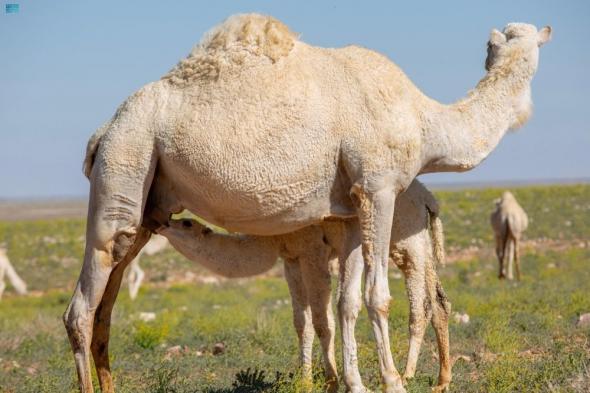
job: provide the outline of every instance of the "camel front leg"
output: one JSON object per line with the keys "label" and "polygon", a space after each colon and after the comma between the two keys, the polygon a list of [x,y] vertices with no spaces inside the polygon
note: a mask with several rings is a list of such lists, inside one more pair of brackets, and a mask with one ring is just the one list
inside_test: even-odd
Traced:
{"label": "camel front leg", "polygon": [[362,393],[368,391],[363,385],[358,367],[357,348],[356,340],[354,335],[356,323],[361,306],[361,281],[363,270],[363,261],[358,228],[351,228],[350,234],[352,235],[344,245],[345,249],[343,249],[339,258],[339,266],[340,270],[339,279],[339,288],[338,313],[341,330],[342,342],[343,364],[343,378],[348,392],[355,393]]}
{"label": "camel front leg", "polygon": [[148,230],[141,228],[133,245],[122,262],[116,265],[110,276],[102,299],[95,313],[94,326],[91,345],[91,349],[95,365],[100,386],[103,393],[114,393],[114,388],[109,361],[109,340],[112,310],[118,295],[124,271],[130,260],[137,261],[136,257],[143,246],[147,243],[151,234]]}
{"label": "camel front leg", "polygon": [[390,347],[388,323],[390,296],[388,276],[389,252],[389,247],[396,194],[392,185],[387,184],[385,179],[380,177],[362,186],[354,186],[352,191],[353,197],[356,201],[361,231],[362,250],[365,267],[365,279],[364,298],[368,311],[375,337],[383,385],[387,393],[405,393],[401,378],[394,364]]}
{"label": "camel front leg", "polygon": [[496,235],[495,238],[496,242],[496,246],[495,250],[499,265],[499,269],[498,278],[502,280],[505,276],[504,275],[504,247],[505,237],[503,236]]}
{"label": "camel front leg", "polygon": [[284,267],[285,275],[291,297],[293,317],[293,323],[298,337],[300,366],[305,380],[311,387],[312,381],[312,353],[314,336],[311,311],[301,271],[300,263],[296,260],[292,259],[285,259]]}

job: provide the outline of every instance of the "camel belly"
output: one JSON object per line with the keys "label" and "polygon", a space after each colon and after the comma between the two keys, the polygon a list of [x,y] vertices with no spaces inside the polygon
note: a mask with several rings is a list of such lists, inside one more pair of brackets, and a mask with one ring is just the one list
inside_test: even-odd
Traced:
{"label": "camel belly", "polygon": [[[258,235],[275,235],[292,232],[306,226],[319,222],[324,217],[330,215],[330,200],[328,196],[321,197],[317,195],[312,199],[309,193],[303,193],[289,194],[280,189],[272,192],[258,194],[229,192],[221,189],[215,191],[210,189],[205,193],[201,191],[197,181],[192,187],[180,187],[176,188],[177,197],[181,205],[189,211],[213,224],[224,228],[230,231]],[[285,190],[301,189],[288,187]]]}
{"label": "camel belly", "polygon": [[334,206],[331,194],[336,175],[335,158],[325,154],[318,156],[310,152],[298,152],[291,158],[261,148],[254,153],[245,150],[220,153],[211,148],[194,155],[182,151],[160,157],[160,169],[172,183],[172,191],[180,205],[208,221],[231,231],[261,235],[271,235],[287,233],[321,221],[324,217],[333,215],[333,211],[344,210]]}

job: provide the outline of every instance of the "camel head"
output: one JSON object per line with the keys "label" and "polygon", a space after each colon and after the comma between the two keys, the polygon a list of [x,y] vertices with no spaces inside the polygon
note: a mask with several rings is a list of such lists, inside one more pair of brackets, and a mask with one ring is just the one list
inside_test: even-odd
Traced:
{"label": "camel head", "polygon": [[205,236],[212,232],[211,229],[201,224],[197,221],[193,219],[183,218],[181,219],[171,219],[168,223],[168,227],[164,229],[162,234],[165,235],[167,230],[169,234],[169,232],[173,231],[178,234],[181,233],[185,234],[187,236],[197,237]]}
{"label": "camel head", "polygon": [[488,73],[500,78],[512,77],[515,83],[515,87],[512,92],[514,101],[514,118],[510,126],[511,129],[519,128],[529,119],[532,113],[532,102],[530,88],[530,82],[538,67],[539,48],[551,39],[552,30],[550,26],[543,27],[539,32],[534,25],[522,23],[510,23],[501,32],[495,29],[491,31],[490,38],[488,42],[487,55],[485,66]]}
{"label": "camel head", "polygon": [[504,191],[500,200],[500,202],[512,200],[515,200],[515,198],[513,194],[509,191]]}
{"label": "camel head", "polygon": [[488,43],[487,56],[485,64],[486,71],[490,71],[495,68],[504,65],[512,65],[514,60],[523,59],[533,67],[532,70],[533,74],[537,70],[539,48],[551,39],[552,29],[549,25],[538,31],[534,25],[522,23],[509,23],[501,32],[495,29],[491,30],[490,39]]}

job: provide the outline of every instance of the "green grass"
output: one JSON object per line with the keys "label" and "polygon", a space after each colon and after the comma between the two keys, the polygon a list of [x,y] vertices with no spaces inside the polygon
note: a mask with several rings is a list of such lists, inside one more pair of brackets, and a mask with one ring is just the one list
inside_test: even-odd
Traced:
{"label": "green grass", "polygon": [[[155,284],[168,278],[172,271],[195,268],[171,250],[143,261],[152,283],[142,288],[139,298],[133,303],[123,290],[114,311],[110,354],[117,392],[173,393],[201,392],[216,393],[243,392],[294,392],[305,391],[297,370],[297,342],[291,323],[291,307],[282,300],[289,298],[286,284],[282,278],[265,278],[243,281],[230,281],[217,285],[173,285],[167,288]],[[470,361],[458,360],[453,369],[452,392],[585,392],[590,390],[590,328],[576,328],[576,320],[581,313],[590,312],[590,248],[571,246],[562,251],[528,249],[522,260],[523,282],[515,283],[496,280],[496,262],[490,251],[439,270],[454,311],[467,312],[472,320],[467,326],[450,321],[451,355],[466,355]],[[0,223],[0,242],[8,243],[10,259],[32,288],[43,292],[35,296],[18,297],[8,293],[0,304],[0,392],[74,392],[76,384],[73,361],[61,319],[79,270],[83,247],[84,222],[80,220],[59,220],[43,222]],[[590,186],[518,188],[514,192],[532,218],[528,238],[545,237],[558,240],[590,239]],[[502,190],[438,192],[449,246],[462,247],[473,244],[472,238],[483,248],[492,248],[488,218],[493,200]],[[408,345],[407,304],[403,281],[391,279],[392,302],[390,320],[392,350],[399,369],[403,368]],[[370,326],[364,310],[357,326],[359,362],[364,381],[372,389],[379,390],[378,364]],[[429,331],[419,360],[417,377],[408,386],[408,392],[427,392],[437,377],[436,349],[433,332]],[[138,319],[139,312],[156,312],[156,321],[143,322]],[[177,356],[167,356],[167,349],[178,344],[184,349]],[[226,349],[222,355],[212,355],[213,345],[223,342]],[[314,390],[321,391],[322,381],[318,368]],[[315,364],[320,364],[319,351],[315,350]]]}

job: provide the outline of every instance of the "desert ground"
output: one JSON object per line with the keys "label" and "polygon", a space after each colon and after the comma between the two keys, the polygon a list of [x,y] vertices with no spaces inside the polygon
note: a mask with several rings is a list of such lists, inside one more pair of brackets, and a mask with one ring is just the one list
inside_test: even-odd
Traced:
{"label": "desert ground", "polygon": [[[499,280],[489,215],[503,188],[436,190],[446,234],[447,266],[437,268],[454,313],[450,323],[451,353],[454,362],[451,392],[590,392],[590,324],[580,323],[580,316],[590,312],[590,184],[515,187],[511,189],[531,219],[522,247],[522,282]],[[303,390],[297,371],[297,340],[292,326],[289,296],[280,261],[270,273],[254,279],[226,280],[216,277],[171,249],[141,260],[147,277],[136,301],[130,301],[125,282],[114,310],[110,349],[117,392],[174,393],[203,392],[298,392]],[[77,200],[55,202],[0,202],[0,242],[7,247],[10,260],[29,288],[28,296],[17,296],[9,285],[0,304],[0,392],[76,392],[76,378],[73,359],[61,320],[79,273],[84,247],[85,203]],[[401,272],[393,266],[390,271],[392,299],[390,321],[392,348],[397,367],[402,371],[408,346],[408,306]],[[366,313],[363,309],[357,328],[361,373],[369,388],[379,391],[379,374],[375,347]],[[423,345],[416,378],[408,383],[408,392],[426,392],[436,383],[437,369],[436,344],[430,328]],[[316,350],[314,391],[322,391],[320,351]]]}

